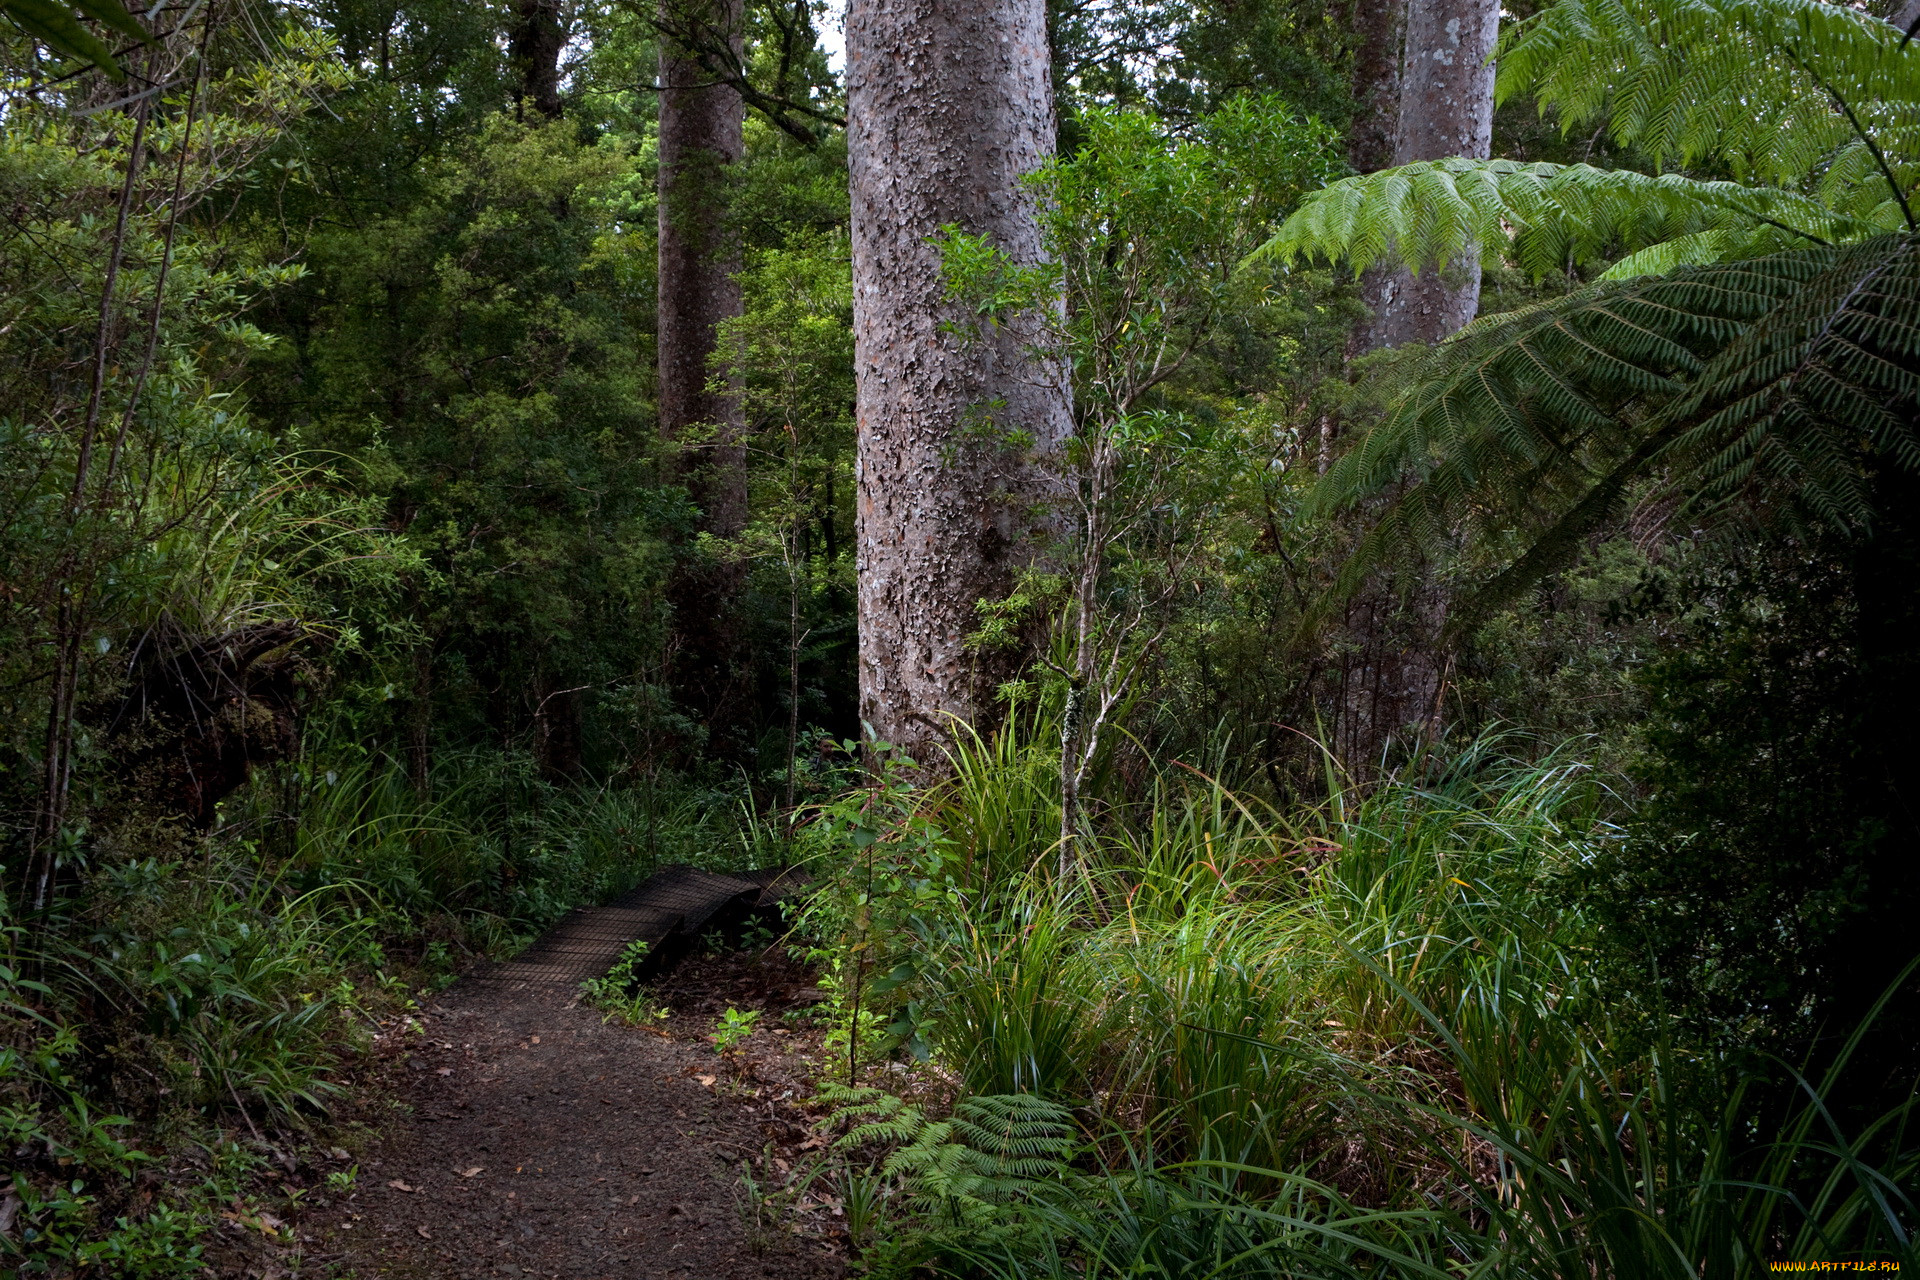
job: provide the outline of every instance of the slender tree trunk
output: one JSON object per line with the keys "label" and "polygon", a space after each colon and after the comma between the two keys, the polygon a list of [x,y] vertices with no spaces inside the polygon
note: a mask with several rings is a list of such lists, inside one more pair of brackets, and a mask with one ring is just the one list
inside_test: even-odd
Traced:
{"label": "slender tree trunk", "polygon": [[424,799],[430,795],[432,754],[431,747],[434,644],[429,641],[417,649],[414,655],[414,677],[406,725],[406,743],[409,777],[417,795]]}
{"label": "slender tree trunk", "polygon": [[993,712],[995,687],[1015,671],[1018,656],[969,651],[978,601],[1003,595],[1054,524],[1060,491],[1049,463],[1071,429],[1070,392],[1061,370],[1028,354],[1035,335],[1016,324],[976,337],[942,327],[965,316],[946,300],[934,238],[948,225],[991,240],[1019,261],[1037,261],[1042,254],[1034,195],[1021,182],[1054,148],[1055,125],[1043,0],[851,0],[847,30],[858,438],[856,517],[861,716],[876,733],[935,770],[955,721],[980,724]]}
{"label": "slender tree trunk", "polygon": [[537,699],[534,715],[534,755],[541,772],[551,780],[564,781],[576,778],[582,770],[583,731],[580,694],[585,691],[579,687],[570,687],[543,673],[534,680],[534,692]]}
{"label": "slender tree trunk", "polygon": [[[744,103],[735,88],[713,82],[685,51],[663,41],[661,53],[658,146],[658,400],[659,430],[670,447],[670,468],[699,512],[697,530],[723,539],[738,535],[747,523],[747,492],[743,422],[738,395],[713,388],[712,360],[722,322],[742,315],[738,246],[729,215],[730,168],[743,157]],[[688,560],[669,585],[678,655],[671,678],[680,701],[709,728],[709,745],[725,753],[740,748],[742,662],[736,604],[742,574],[734,565]],[[711,21],[739,45],[740,0],[715,0]]]}
{"label": "slender tree trunk", "polygon": [[[1499,0],[1407,0],[1398,111],[1394,129],[1391,161],[1394,166],[1450,157],[1487,158],[1491,148],[1494,70],[1490,62],[1498,30]],[[1358,353],[1416,342],[1435,343],[1467,324],[1477,313],[1481,275],[1477,257],[1470,252],[1449,264],[1424,264],[1419,276],[1401,267],[1368,275],[1366,297],[1372,316],[1357,344]]]}

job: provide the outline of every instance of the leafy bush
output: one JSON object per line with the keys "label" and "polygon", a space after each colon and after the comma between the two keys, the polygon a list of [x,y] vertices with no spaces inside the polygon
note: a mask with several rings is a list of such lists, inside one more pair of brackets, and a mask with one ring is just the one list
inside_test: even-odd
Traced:
{"label": "leafy bush", "polygon": [[[1571,881],[1569,894],[1591,904],[1606,954],[1625,982],[1656,989],[1663,1010],[1726,1045],[1744,1044],[1795,1060],[1810,1052],[1826,1063],[1915,953],[1908,922],[1920,907],[1920,826],[1914,819],[1916,745],[1911,687],[1920,664],[1914,598],[1905,588],[1920,561],[1920,543],[1889,519],[1870,543],[1828,537],[1779,541],[1712,574],[1695,575],[1684,601],[1692,617],[1665,655],[1639,674],[1651,702],[1635,772],[1647,795],[1624,842],[1607,847]],[[1878,1107],[1905,1093],[1901,1074],[1919,1030],[1911,998],[1897,1001],[1876,1020],[1857,1066],[1882,1073]]]}

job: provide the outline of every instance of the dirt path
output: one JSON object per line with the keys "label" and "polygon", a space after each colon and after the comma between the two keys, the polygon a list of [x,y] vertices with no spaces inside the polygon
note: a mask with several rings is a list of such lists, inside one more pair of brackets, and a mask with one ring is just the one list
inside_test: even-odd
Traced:
{"label": "dirt path", "polygon": [[[843,1274],[843,1264],[820,1242],[756,1224],[744,1200],[739,1162],[794,1140],[798,1132],[748,1071],[720,1072],[712,1048],[695,1039],[609,1023],[577,1000],[577,973],[607,968],[647,904],[643,893],[608,910],[630,912],[625,920],[582,913],[491,978],[455,985],[388,1049],[407,1078],[401,1092],[413,1112],[361,1158],[354,1193],[311,1220],[315,1254],[332,1257],[340,1274],[412,1280],[531,1276],[578,1280],[639,1280],[645,1278],[823,1280]],[[669,911],[682,934],[695,932],[706,919]],[[562,972],[529,981],[538,965]],[[772,998],[793,997],[792,982]]]}

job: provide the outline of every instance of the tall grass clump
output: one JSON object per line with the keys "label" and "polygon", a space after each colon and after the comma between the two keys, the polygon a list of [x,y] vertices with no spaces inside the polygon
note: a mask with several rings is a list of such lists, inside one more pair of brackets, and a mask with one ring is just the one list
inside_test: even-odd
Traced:
{"label": "tall grass clump", "polygon": [[1917,1145],[1905,1109],[1847,1128],[1844,1069],[1807,1081],[1782,1062],[1766,1073],[1681,1040],[1642,992],[1604,988],[1592,959],[1592,925],[1555,887],[1619,835],[1620,800],[1568,753],[1497,735],[1414,759],[1400,774],[1364,787],[1332,774],[1324,801],[1282,809],[1225,785],[1216,772],[1169,765],[1130,801],[1112,803],[1078,870],[1060,874],[1043,758],[1005,736],[961,751],[954,780],[927,794],[882,786],[820,825],[820,840],[858,828],[866,882],[861,946],[875,999],[895,1011],[968,1097],[1035,1093],[1072,1107],[1087,1148],[1026,1202],[1035,1239],[995,1256],[948,1241],[945,1265],[959,1275],[1445,1275],[1760,1275],[1773,1260],[1910,1258]]}

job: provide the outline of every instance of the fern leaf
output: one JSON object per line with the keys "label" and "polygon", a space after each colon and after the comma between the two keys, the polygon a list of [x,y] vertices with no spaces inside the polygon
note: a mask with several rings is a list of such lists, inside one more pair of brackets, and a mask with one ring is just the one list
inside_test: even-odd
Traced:
{"label": "fern leaf", "polygon": [[1632,254],[1616,271],[1617,278],[1833,241],[1860,239],[1886,229],[1887,210],[1877,210],[1875,221],[1838,213],[1812,198],[1780,189],[1575,165],[1489,160],[1450,159],[1420,163],[1346,179],[1310,196],[1255,256],[1277,256],[1289,262],[1313,255],[1346,262],[1357,272],[1386,257],[1401,260],[1418,271],[1475,247],[1488,259],[1511,258],[1537,278],[1570,267]]}
{"label": "fern leaf", "polygon": [[[1920,99],[1920,52],[1889,24],[1845,5],[1815,0],[1563,0],[1510,28],[1499,52],[1498,94],[1533,96],[1571,131],[1603,120],[1613,138],[1665,167],[1725,166],[1742,182],[1799,189],[1823,168],[1838,164],[1860,174],[1874,170],[1866,138],[1876,138],[1883,152],[1909,157],[1896,165],[1896,179],[1905,190],[1913,187],[1912,148],[1889,145],[1902,130],[1910,137]],[[1890,193],[1862,188],[1833,207],[1860,216]]]}
{"label": "fern leaf", "polygon": [[1524,555],[1464,603],[1453,625],[1467,624],[1566,562],[1589,532],[1615,511],[1632,481],[1657,469],[1698,510],[1741,496],[1846,530],[1871,526],[1871,475],[1885,465],[1920,469],[1920,237],[1901,234],[1593,287],[1519,314],[1484,319],[1433,351],[1391,414],[1328,472],[1315,498],[1323,507],[1350,502],[1411,479],[1344,574],[1351,587],[1371,564],[1400,549],[1429,547],[1467,520],[1531,531]]}

